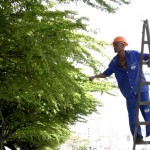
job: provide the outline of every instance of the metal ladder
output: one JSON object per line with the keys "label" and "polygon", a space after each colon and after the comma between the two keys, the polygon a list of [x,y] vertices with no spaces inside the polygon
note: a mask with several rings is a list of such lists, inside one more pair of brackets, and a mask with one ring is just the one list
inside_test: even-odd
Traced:
{"label": "metal ladder", "polygon": [[143,145],[150,144],[150,141],[145,141],[140,143],[136,143],[137,133],[138,129],[138,125],[150,125],[150,121],[144,121],[140,122],[139,119],[139,114],[140,106],[143,105],[150,105],[150,102],[142,102],[140,99],[141,92],[140,91],[142,86],[146,85],[150,85],[150,82],[142,82],[142,75],[143,65],[148,65],[149,68],[150,66],[150,61],[146,62],[143,61],[144,45],[148,45],[149,55],[150,57],[150,36],[149,29],[148,20],[144,20],[143,23],[142,39],[141,48],[140,64],[139,82],[138,87],[138,97],[136,111],[136,121],[134,134],[133,149],[134,150],[135,150],[136,146],[137,145],[141,144]]}

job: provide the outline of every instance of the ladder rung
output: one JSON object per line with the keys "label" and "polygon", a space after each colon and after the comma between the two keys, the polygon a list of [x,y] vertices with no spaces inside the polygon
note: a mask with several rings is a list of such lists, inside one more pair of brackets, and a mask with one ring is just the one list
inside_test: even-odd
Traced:
{"label": "ladder rung", "polygon": [[144,44],[148,44],[150,42],[148,41],[143,41]]}
{"label": "ladder rung", "polygon": [[148,65],[148,62],[146,61],[141,62],[146,65]]}
{"label": "ladder rung", "polygon": [[143,81],[142,86],[146,85],[150,85],[150,82],[144,82]]}
{"label": "ladder rung", "polygon": [[140,125],[150,125],[150,121],[146,121],[144,122],[139,122]]}
{"label": "ladder rung", "polygon": [[150,141],[142,141],[144,142],[136,143],[138,145],[146,144],[150,144]]}
{"label": "ladder rung", "polygon": [[144,101],[146,102],[140,101],[140,105],[150,105],[150,101]]}
{"label": "ladder rung", "polygon": [[149,67],[150,67],[150,62],[146,61],[141,62],[143,63],[141,64],[146,65]]}

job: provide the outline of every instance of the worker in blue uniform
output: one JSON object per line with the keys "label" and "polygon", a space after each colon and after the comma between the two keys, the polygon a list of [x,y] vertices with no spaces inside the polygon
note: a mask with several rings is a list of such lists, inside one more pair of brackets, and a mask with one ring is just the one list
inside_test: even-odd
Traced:
{"label": "worker in blue uniform", "polygon": [[[114,40],[112,44],[113,44],[114,50],[117,55],[113,58],[109,64],[108,68],[102,73],[89,77],[90,82],[91,81],[96,78],[104,78],[108,77],[114,73],[118,84],[118,86],[122,94],[125,98],[128,112],[130,129],[132,135],[134,135],[134,132],[136,120],[136,111],[138,92],[139,77],[140,65],[140,52],[133,50],[125,50],[125,47],[129,45],[128,44],[125,38],[121,36],[117,36]],[[150,105],[145,105],[141,106],[140,105],[140,109],[143,117],[145,121],[150,121]],[[150,101],[149,98],[149,87],[146,85],[141,87],[141,101]],[[143,140],[142,131],[141,133],[141,128],[139,125],[138,129],[136,142],[142,142]],[[146,125],[146,136],[150,136],[150,125]],[[148,61],[149,59],[149,54],[143,54],[143,60]],[[146,81],[146,80],[144,75],[142,71],[142,82]]]}

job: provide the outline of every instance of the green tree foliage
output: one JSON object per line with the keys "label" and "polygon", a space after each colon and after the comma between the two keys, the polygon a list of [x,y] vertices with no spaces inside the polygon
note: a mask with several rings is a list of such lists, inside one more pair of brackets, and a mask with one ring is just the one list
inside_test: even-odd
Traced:
{"label": "green tree foliage", "polygon": [[18,145],[20,145],[20,147],[22,150],[31,149],[33,150],[42,149],[42,150],[46,148],[47,147],[54,149],[57,149],[60,144],[61,143],[65,142],[66,139],[70,133],[68,127],[67,127],[63,124],[59,122],[59,123],[54,122],[49,123],[45,121],[44,124],[40,122],[39,122],[35,124],[30,127],[22,129],[19,129],[17,132],[17,134],[14,134],[13,138],[13,142]]}
{"label": "green tree foliage", "polygon": [[106,11],[110,13],[114,13],[119,7],[121,5],[126,4],[130,4],[130,1],[132,0],[58,0],[59,2],[63,2],[67,3],[71,2],[75,2],[76,4],[81,1],[88,5],[101,10],[104,11]]}
{"label": "green tree foliage", "polygon": [[106,44],[103,42],[94,40],[93,38],[80,33],[81,30],[86,31],[86,25],[82,23],[87,19],[85,18],[78,18],[74,12],[68,11],[54,11],[50,6],[52,5],[44,5],[43,1],[37,0],[1,0],[0,3],[0,84],[0,139],[1,144],[0,147],[2,150],[3,144],[13,147],[16,145],[22,148],[26,145],[28,149],[39,149],[47,146],[53,149],[57,148],[66,139],[69,134],[68,125],[73,124],[77,121],[82,120],[82,116],[86,116],[96,111],[96,107],[101,104],[88,93],[88,88],[84,89],[87,82],[83,83],[87,78],[78,65],[87,65],[96,69],[97,61],[90,55],[90,50],[101,52],[101,48]]}

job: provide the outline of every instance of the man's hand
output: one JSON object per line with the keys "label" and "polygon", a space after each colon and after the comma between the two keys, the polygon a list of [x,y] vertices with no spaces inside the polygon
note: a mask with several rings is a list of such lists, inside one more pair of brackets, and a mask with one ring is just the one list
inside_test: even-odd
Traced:
{"label": "man's hand", "polygon": [[93,81],[95,78],[95,76],[92,76],[88,78],[90,79],[88,80]]}
{"label": "man's hand", "polygon": [[89,77],[89,80],[92,81],[96,78],[106,78],[106,75],[104,73],[100,73],[100,74],[93,76]]}

